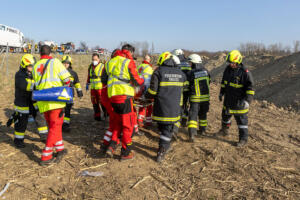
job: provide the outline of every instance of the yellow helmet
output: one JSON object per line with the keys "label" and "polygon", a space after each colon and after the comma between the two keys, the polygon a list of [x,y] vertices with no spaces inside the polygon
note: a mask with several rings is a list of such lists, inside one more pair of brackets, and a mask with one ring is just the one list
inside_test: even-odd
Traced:
{"label": "yellow helmet", "polygon": [[28,54],[26,54],[22,56],[20,66],[23,68],[25,68],[30,65],[34,65],[35,64],[35,60],[33,56],[34,55]]}
{"label": "yellow helmet", "polygon": [[63,55],[62,62],[63,63],[67,63],[72,64],[72,60],[70,56],[69,55],[65,55],[64,57]]}
{"label": "yellow helmet", "polygon": [[227,55],[226,60],[227,61],[233,63],[241,64],[242,62],[242,57],[241,53],[237,50],[233,50]]}
{"label": "yellow helmet", "polygon": [[170,59],[172,55],[170,52],[165,52],[163,53],[159,56],[157,64],[160,66],[161,65],[168,59]]}

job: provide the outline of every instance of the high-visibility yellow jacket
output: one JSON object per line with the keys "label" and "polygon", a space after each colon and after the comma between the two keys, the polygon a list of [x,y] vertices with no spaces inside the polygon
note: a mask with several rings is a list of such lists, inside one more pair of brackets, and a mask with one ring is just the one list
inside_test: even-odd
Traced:
{"label": "high-visibility yellow jacket", "polygon": [[[40,61],[37,62],[34,66],[32,74],[33,74],[33,78],[35,82],[35,86],[37,90],[41,90],[56,87],[60,87],[64,85],[64,82],[69,82],[70,80],[71,75],[61,62],[61,61],[55,58],[50,60],[46,70],[45,69],[44,75],[42,75],[45,65],[47,61],[50,57],[42,56]],[[56,109],[63,108],[67,105],[65,102],[40,101],[39,101],[37,103],[40,112],[42,113],[47,112],[47,111]]]}
{"label": "high-visibility yellow jacket", "polygon": [[107,84],[108,90],[108,95],[109,99],[110,97],[119,95],[134,96],[134,87],[131,85],[130,80],[131,79],[128,66],[129,66],[130,61],[131,60],[121,56],[116,56],[106,63],[105,67],[108,78]]}
{"label": "high-visibility yellow jacket", "polygon": [[153,73],[153,70],[150,64],[146,63],[146,61],[145,61],[137,67],[138,73],[141,76],[145,79],[146,79],[150,78]]}
{"label": "high-visibility yellow jacket", "polygon": [[90,88],[96,90],[102,89],[103,85],[101,81],[101,77],[104,67],[105,67],[103,63],[99,63],[94,69],[91,63],[90,67],[89,65],[89,70],[88,83],[90,84]]}

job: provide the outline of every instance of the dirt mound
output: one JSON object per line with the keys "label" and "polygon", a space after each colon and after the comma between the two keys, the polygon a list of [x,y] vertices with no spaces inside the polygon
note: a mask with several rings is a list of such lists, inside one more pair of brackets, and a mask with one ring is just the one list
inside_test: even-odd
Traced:
{"label": "dirt mound", "polygon": [[219,53],[219,54],[212,57],[206,60],[205,60],[204,64],[206,68],[206,69],[210,71],[216,68],[222,66],[220,65],[224,65],[226,57],[226,54],[224,53]]}
{"label": "dirt mound", "polygon": [[297,53],[277,59],[276,59],[252,71],[254,77],[256,81],[256,99],[266,100],[272,102],[276,105],[280,107],[287,107],[290,109],[296,109],[298,112],[300,109],[300,53]]}
{"label": "dirt mound", "polygon": [[[244,148],[237,148],[233,145],[238,139],[237,125],[233,123],[230,135],[226,137],[215,136],[221,125],[221,103],[217,100],[219,85],[213,83],[211,87],[211,105],[208,120],[209,125],[207,134],[196,139],[195,143],[188,143],[186,127],[180,130],[178,141],[172,144],[173,149],[167,156],[163,164],[157,164],[154,160],[158,146],[159,135],[156,128],[144,129],[145,135],[135,137],[133,146],[136,157],[132,162],[120,162],[117,155],[114,159],[103,158],[99,154],[99,142],[103,135],[108,124],[94,121],[92,116],[93,112],[88,92],[81,101],[75,100],[74,110],[72,110],[71,133],[64,134],[65,146],[70,152],[60,164],[47,167],[40,167],[38,163],[43,145],[39,140],[33,125],[30,125],[25,137],[26,149],[17,149],[13,146],[12,137],[13,129],[4,126],[8,115],[12,112],[13,104],[13,85],[12,81],[7,81],[5,87],[1,88],[0,99],[0,105],[3,112],[0,113],[0,191],[10,181],[10,186],[1,198],[6,199],[119,199],[259,199],[300,199],[300,164],[299,160],[300,152],[300,115],[277,107],[272,103],[253,101],[249,118],[249,128],[250,136],[248,145]],[[87,74],[86,69],[89,63],[89,58],[73,56],[74,69],[78,71],[82,83],[84,83]],[[92,172],[104,172],[103,176],[95,177],[79,176],[80,172],[85,170]],[[14,65],[10,69],[15,72],[19,65]]]}
{"label": "dirt mound", "polygon": [[[279,107],[284,107],[298,111],[300,110],[300,53],[296,53],[288,56],[273,56],[269,55],[253,56],[249,56],[244,58],[244,64],[251,72],[254,78],[255,83],[255,87],[256,93],[255,98],[261,100],[266,100],[272,102]],[[221,81],[222,75],[227,65],[223,64],[217,67],[213,67],[211,71],[212,80],[219,83]]]}

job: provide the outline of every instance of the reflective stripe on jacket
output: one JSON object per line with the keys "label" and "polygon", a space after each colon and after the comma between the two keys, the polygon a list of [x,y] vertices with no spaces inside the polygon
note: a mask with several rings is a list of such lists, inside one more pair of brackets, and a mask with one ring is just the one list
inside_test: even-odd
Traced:
{"label": "reflective stripe on jacket", "polygon": [[131,84],[130,81],[131,79],[128,66],[129,66],[130,60],[124,57],[120,56],[116,56],[106,63],[105,67],[108,78],[107,84],[108,90],[108,97],[110,98],[114,96],[124,95],[129,96],[134,96],[134,88]]}
{"label": "reflective stripe on jacket", "polygon": [[[60,87],[64,85],[62,81],[69,79],[71,76],[67,69],[66,69],[59,59],[53,58],[55,59],[51,59],[44,73],[43,78],[42,75],[43,71],[46,63],[48,59],[42,59],[35,64],[33,70],[33,78],[35,82],[35,86],[37,90],[41,90],[56,87]],[[62,102],[40,101],[38,102],[37,103],[38,107],[41,113],[51,110],[57,109],[65,107],[66,103]]]}

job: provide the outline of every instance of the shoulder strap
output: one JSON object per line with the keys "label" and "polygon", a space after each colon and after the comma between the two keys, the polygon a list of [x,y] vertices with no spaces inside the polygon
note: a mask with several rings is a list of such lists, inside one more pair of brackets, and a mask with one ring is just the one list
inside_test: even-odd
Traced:
{"label": "shoulder strap", "polygon": [[39,86],[42,80],[46,70],[49,63],[52,59],[48,59],[43,70],[42,75],[41,73],[41,78],[38,84]]}

